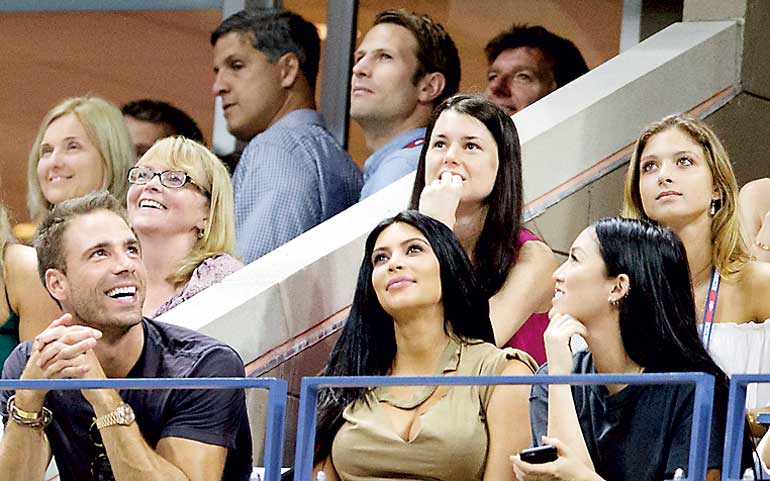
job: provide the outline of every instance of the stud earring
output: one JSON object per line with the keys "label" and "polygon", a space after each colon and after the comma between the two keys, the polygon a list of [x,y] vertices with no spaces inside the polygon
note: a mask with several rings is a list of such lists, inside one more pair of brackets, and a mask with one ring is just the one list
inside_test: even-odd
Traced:
{"label": "stud earring", "polygon": [[204,236],[204,232],[202,229],[198,231],[197,236],[198,239],[202,239]]}

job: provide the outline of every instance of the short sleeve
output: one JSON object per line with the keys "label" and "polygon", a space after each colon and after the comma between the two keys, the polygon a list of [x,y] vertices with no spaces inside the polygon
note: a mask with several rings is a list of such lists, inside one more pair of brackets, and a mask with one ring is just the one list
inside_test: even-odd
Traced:
{"label": "short sleeve", "polygon": [[[530,355],[525,352],[518,349],[512,348],[499,349],[495,348],[496,353],[483,361],[479,375],[485,376],[496,375],[500,375],[507,365],[509,361],[516,360],[524,364],[534,373],[537,368],[537,364]],[[479,393],[484,410],[486,411],[490,399],[496,385],[485,385],[480,386]]]}
{"label": "short sleeve", "polygon": [[319,223],[323,220],[320,196],[320,181],[313,163],[304,161],[305,153],[300,149],[265,142],[253,141],[245,150],[238,167],[234,196],[236,224],[236,235],[238,255],[248,263],[275,249]]}
{"label": "short sleeve", "polygon": [[522,228],[519,231],[517,242],[519,247],[530,241],[540,241],[542,240],[533,234],[533,233],[526,229]]}
{"label": "short sleeve", "polygon": [[[217,445],[232,449],[236,447],[236,437],[243,422],[247,422],[244,389],[208,389],[206,390],[175,390],[170,398],[170,405],[166,408],[170,416],[159,437],[178,437],[190,439],[208,444]],[[243,363],[235,352],[224,346],[215,346],[203,354],[198,364],[190,373],[189,377],[244,377]]]}

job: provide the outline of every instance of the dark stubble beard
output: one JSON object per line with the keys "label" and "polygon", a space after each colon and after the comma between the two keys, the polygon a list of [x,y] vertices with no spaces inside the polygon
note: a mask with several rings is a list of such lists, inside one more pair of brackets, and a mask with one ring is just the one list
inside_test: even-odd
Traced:
{"label": "dark stubble beard", "polygon": [[71,313],[77,320],[90,327],[100,330],[105,337],[115,339],[120,337],[129,331],[132,327],[141,322],[142,315],[141,308],[144,299],[143,292],[141,290],[136,294],[141,296],[140,301],[135,304],[135,313],[124,311],[122,316],[118,317],[111,314],[104,304],[100,304],[95,298],[99,293],[79,291],[72,298]]}

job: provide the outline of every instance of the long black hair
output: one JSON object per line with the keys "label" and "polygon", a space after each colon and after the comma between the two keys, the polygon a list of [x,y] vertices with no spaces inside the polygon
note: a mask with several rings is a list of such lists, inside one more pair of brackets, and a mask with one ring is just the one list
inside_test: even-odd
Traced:
{"label": "long black hair", "polygon": [[699,371],[714,375],[718,381],[728,382],[726,375],[706,351],[697,329],[694,299],[685,249],[680,239],[671,230],[642,221],[617,217],[601,219],[593,224],[608,277],[626,273],[630,279],[630,287],[627,296],[619,302],[619,319],[621,336],[625,350],[631,359],[645,368],[646,372],[680,372]]}
{"label": "long black hair", "polygon": [[430,139],[436,122],[442,113],[449,110],[474,117],[485,125],[497,144],[499,161],[496,179],[491,192],[485,200],[488,209],[483,227],[478,239],[473,253],[475,273],[485,296],[489,299],[502,288],[509,271],[516,261],[519,247],[517,241],[522,222],[523,199],[522,182],[521,151],[517,130],[511,118],[501,109],[492,103],[478,96],[461,94],[451,97],[440,104],[436,109],[427,127],[425,139],[419,160],[409,209],[418,209],[421,192],[425,186],[426,156],[431,144]]}
{"label": "long black hair", "polygon": [[[397,223],[409,224],[419,230],[427,239],[439,263],[443,307],[445,319],[444,331],[461,339],[480,339],[494,344],[494,336],[489,315],[488,301],[479,288],[468,257],[452,231],[442,223],[418,212],[407,210],[381,222],[368,236],[350,314],[339,338],[331,353],[324,372],[324,376],[352,376],[385,375],[389,372],[396,353],[394,322],[380,304],[372,283],[372,267],[371,257],[375,244],[381,233],[390,226]],[[328,457],[334,437],[342,423],[342,413],[346,406],[353,402],[364,399],[367,388],[332,389],[325,389],[320,393],[318,427],[316,437],[316,460]]]}
{"label": "long black hair", "polygon": [[[726,419],[729,381],[727,376],[711,357],[704,346],[698,331],[694,297],[685,248],[678,236],[669,229],[640,220],[612,217],[598,220],[593,224],[607,276],[615,276],[624,273],[630,277],[630,291],[619,303],[619,316],[620,332],[624,348],[629,357],[648,372],[704,372],[715,376],[714,416],[723,427]],[[753,446],[745,428],[743,456],[741,463],[743,468],[752,466],[751,452]]]}

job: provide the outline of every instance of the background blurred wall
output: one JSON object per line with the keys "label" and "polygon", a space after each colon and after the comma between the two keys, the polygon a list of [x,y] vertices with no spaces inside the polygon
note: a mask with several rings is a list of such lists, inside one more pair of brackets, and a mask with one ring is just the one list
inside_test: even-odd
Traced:
{"label": "background blurred wall", "polygon": [[[221,20],[221,10],[202,10],[30,13],[3,13],[0,18],[0,198],[8,206],[13,222],[27,221],[26,196],[26,159],[40,121],[49,109],[66,97],[90,94],[104,96],[117,104],[144,97],[166,100],[188,112],[197,122],[209,140],[213,121],[210,33]],[[359,41],[370,27],[375,14],[386,7],[405,8],[430,15],[449,30],[458,47],[462,62],[462,90],[480,92],[484,89],[487,68],[482,48],[491,37],[515,23],[539,24],[574,41],[592,68],[618,53],[622,7],[621,0],[478,0],[472,3],[461,0],[430,1],[426,0],[380,2],[361,0],[359,14]],[[326,0],[284,0],[284,5],[318,24],[326,23]],[[352,122],[350,134],[350,151],[357,163],[362,164],[368,155],[360,129]]]}
{"label": "background blurred wall", "polygon": [[41,120],[48,110],[64,98],[89,94],[103,96],[119,105],[127,101],[147,97],[169,101],[190,114],[209,139],[213,120],[213,101],[210,93],[211,73],[211,51],[208,35],[221,19],[221,10],[176,10],[169,11],[70,12],[54,13],[5,13],[0,16],[0,150],[0,191],[14,221],[19,222],[28,218],[25,200],[27,157]]}

